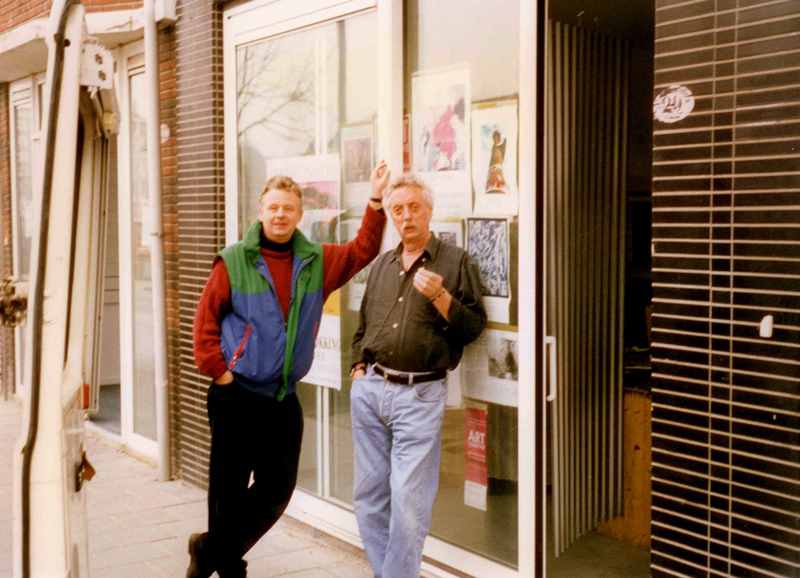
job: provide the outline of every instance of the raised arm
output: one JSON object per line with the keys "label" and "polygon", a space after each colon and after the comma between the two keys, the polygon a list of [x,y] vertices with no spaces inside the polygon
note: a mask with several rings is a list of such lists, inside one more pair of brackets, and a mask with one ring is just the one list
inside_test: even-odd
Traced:
{"label": "raised arm", "polygon": [[383,195],[387,185],[390,174],[385,162],[381,161],[373,170],[371,175],[372,193],[356,238],[342,245],[332,244],[323,244],[324,266],[324,296],[325,300],[334,291],[343,285],[376,257],[380,250],[383,231],[386,219],[382,206]]}

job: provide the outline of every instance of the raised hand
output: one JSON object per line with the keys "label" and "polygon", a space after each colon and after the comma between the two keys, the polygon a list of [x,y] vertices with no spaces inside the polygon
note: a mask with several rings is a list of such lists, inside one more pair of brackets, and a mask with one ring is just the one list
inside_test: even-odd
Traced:
{"label": "raised hand", "polygon": [[382,160],[375,167],[371,172],[372,196],[373,199],[382,199],[390,178],[390,171],[386,162]]}
{"label": "raised hand", "polygon": [[443,276],[428,270],[421,266],[416,272],[413,279],[413,284],[416,290],[430,300],[436,299],[443,290]]}

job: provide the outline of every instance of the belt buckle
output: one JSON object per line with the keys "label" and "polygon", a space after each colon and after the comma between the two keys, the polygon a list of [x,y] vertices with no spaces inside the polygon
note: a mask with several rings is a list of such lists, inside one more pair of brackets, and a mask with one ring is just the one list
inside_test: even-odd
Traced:
{"label": "belt buckle", "polygon": [[376,363],[377,368],[383,373],[384,377],[390,381],[395,380],[395,383],[402,383],[404,380],[408,386],[414,385],[414,377],[413,373],[396,371]]}

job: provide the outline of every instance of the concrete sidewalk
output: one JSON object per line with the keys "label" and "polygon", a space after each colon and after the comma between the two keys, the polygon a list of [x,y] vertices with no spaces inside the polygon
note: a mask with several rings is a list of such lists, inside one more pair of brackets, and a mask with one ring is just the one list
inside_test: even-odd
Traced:
{"label": "concrete sidewalk", "polygon": [[[179,481],[158,482],[155,468],[130,456],[95,434],[87,435],[87,454],[98,473],[87,486],[91,578],[183,578],[188,561],[186,542],[189,534],[206,528],[206,492]],[[247,555],[249,578],[263,578],[281,576],[297,578],[370,578],[372,574],[361,551],[284,515],[278,523]],[[0,578],[11,578],[11,471],[13,451],[21,421],[19,403],[0,401],[0,545]]]}

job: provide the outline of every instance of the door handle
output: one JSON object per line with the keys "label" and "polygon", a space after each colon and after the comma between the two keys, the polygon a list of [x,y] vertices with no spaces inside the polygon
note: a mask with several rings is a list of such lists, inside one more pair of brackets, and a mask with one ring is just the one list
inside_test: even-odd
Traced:
{"label": "door handle", "polygon": [[549,354],[549,368],[548,393],[546,397],[546,401],[551,402],[555,400],[557,395],[557,369],[556,365],[557,361],[557,344],[555,336],[545,336],[544,341]]}

